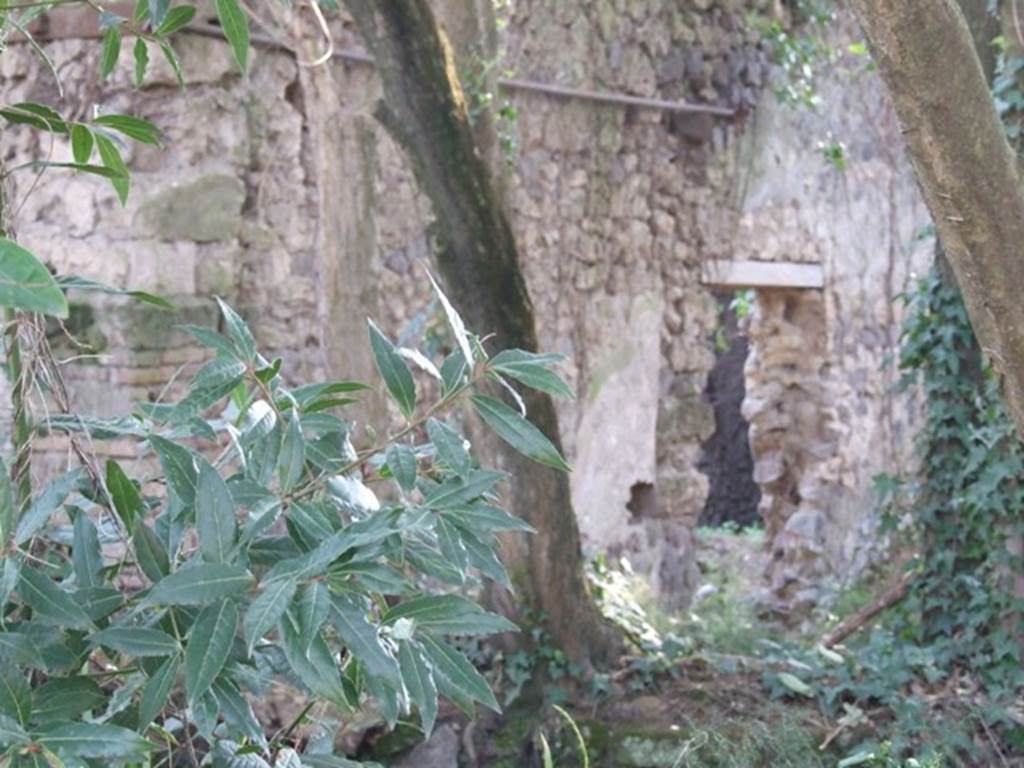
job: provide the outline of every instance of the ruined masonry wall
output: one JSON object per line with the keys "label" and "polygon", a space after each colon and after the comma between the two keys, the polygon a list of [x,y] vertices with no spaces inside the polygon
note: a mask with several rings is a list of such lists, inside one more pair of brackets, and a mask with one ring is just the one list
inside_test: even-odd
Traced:
{"label": "ruined masonry wall", "polygon": [[[755,479],[762,488],[760,511],[766,525],[770,554],[766,580],[766,602],[787,610],[819,601],[883,554],[876,544],[874,475],[898,471],[913,461],[911,442],[920,405],[914,391],[896,393],[898,348],[903,306],[897,297],[932,266],[934,244],[917,236],[929,221],[901,147],[898,125],[877,78],[865,74],[856,61],[840,61],[822,75],[820,87],[825,108],[819,116],[795,112],[768,98],[760,105],[750,137],[752,153],[737,225],[737,258],[816,262],[825,267],[825,291],[761,290],[748,328],[751,352],[747,363],[744,414],[749,421]],[[845,147],[846,170],[840,173],[809,148],[810,139],[840,143]],[[856,38],[851,24],[836,35],[835,48],[842,51]]]}
{"label": "ruined masonry wall", "polygon": [[[701,444],[714,430],[714,415],[703,395],[711,365],[719,305],[699,277],[703,261],[736,258],[823,261],[830,287],[814,294],[764,293],[750,327],[747,408],[764,513],[783,564],[769,578],[800,581],[852,561],[867,516],[869,476],[881,468],[877,441],[906,438],[906,402],[887,399],[877,365],[896,334],[883,289],[901,287],[910,263],[893,244],[922,220],[892,130],[876,137],[857,128],[882,100],[873,78],[856,95],[846,82],[833,85],[840,106],[829,125],[779,109],[764,92],[769,67],[746,15],[768,3],[736,0],[550,2],[518,0],[503,33],[504,63],[518,78],[738,107],[747,118],[734,123],[514,93],[517,121],[498,128],[516,140],[504,182],[545,349],[567,354],[565,373],[578,397],[558,405],[564,442],[572,464],[574,501],[588,551],[627,555],[667,607],[681,607],[698,584],[693,532],[707,493],[707,478],[697,469]],[[167,131],[167,149],[135,148],[127,155],[135,186],[124,210],[102,180],[46,173],[17,217],[18,237],[61,270],[168,294],[183,308],[174,322],[214,322],[211,294],[227,297],[249,317],[262,345],[304,377],[353,375],[329,346],[364,345],[363,326],[337,327],[330,319],[339,295],[354,305],[351,316],[377,316],[395,333],[418,326],[429,300],[419,268],[431,258],[430,211],[400,153],[369,116],[380,89],[367,66],[333,63],[331,73],[339,100],[328,137],[344,171],[344,199],[326,199],[314,160],[313,111],[319,108],[289,54],[256,50],[247,82],[236,76],[225,45],[201,37],[183,37],[179,43],[190,88],[182,95],[162,61],[153,60],[156,77],[138,92],[128,85],[128,53],[111,85],[95,86],[98,46],[92,41],[50,42],[54,60],[67,61],[63,103],[37,60],[15,47],[0,57],[0,80],[9,98],[57,103],[66,114],[84,114],[94,102],[152,120]],[[67,368],[78,408],[102,414],[122,413],[133,400],[155,399],[171,373],[197,365],[204,355],[162,313],[123,301],[90,297],[77,300],[71,326],[103,356]],[[836,128],[852,149],[847,175],[828,169],[809,148],[825,128]],[[347,235],[340,253],[325,247],[316,226],[322,216],[338,216]],[[7,163],[43,151],[24,132],[8,131],[4,148]],[[371,278],[377,291],[357,291],[332,267],[342,256]],[[61,441],[49,439],[38,446],[51,463],[63,458]],[[338,39],[354,45],[351,27],[342,27]]]}

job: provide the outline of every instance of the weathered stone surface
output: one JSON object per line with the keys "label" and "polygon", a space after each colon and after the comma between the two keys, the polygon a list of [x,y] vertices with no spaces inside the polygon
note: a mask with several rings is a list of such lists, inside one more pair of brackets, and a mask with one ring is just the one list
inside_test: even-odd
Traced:
{"label": "weathered stone surface", "polygon": [[164,240],[191,240],[199,243],[233,239],[238,236],[242,226],[242,206],[245,200],[245,187],[242,181],[236,177],[224,174],[210,174],[182,184],[178,184],[161,192],[141,205],[138,213],[142,226],[150,230],[154,236]]}

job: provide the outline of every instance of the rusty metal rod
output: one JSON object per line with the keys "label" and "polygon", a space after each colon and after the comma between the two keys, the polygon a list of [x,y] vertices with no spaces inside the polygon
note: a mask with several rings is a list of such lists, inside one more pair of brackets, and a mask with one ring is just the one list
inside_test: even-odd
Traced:
{"label": "rusty metal rod", "polygon": [[[500,78],[496,81],[502,87],[514,91],[543,94],[561,98],[581,100],[605,104],[678,113],[705,114],[722,117],[735,117],[736,111],[731,108],[711,105],[636,96],[622,93],[598,91],[544,83],[514,78]],[[83,17],[50,29],[40,29],[37,38],[41,40],[75,38],[92,38],[101,36],[97,23],[91,14],[87,17]],[[331,57],[344,61],[373,66],[374,59],[363,51],[350,48],[335,48]],[[287,51],[293,55],[297,53],[293,47],[282,40],[260,33],[252,33],[249,38],[251,43]],[[223,40],[223,30],[214,24],[192,24],[180,31]],[[68,5],[76,4],[80,0],[65,0]],[[127,12],[130,16],[131,8],[126,5]]]}
{"label": "rusty metal rod", "polygon": [[[689,102],[640,97],[627,94],[589,90],[512,78],[499,78],[497,82],[501,86],[510,90],[538,93],[564,98],[575,99],[607,104],[680,113],[696,113],[727,117],[735,117],[735,109],[711,105],[695,104]],[[333,58],[373,66],[374,59],[365,52],[349,48],[334,48]],[[286,43],[266,35],[256,33],[250,35],[250,42],[286,50],[294,54],[294,49]],[[209,37],[223,39],[223,32],[217,25],[196,25],[185,27],[183,31]]]}

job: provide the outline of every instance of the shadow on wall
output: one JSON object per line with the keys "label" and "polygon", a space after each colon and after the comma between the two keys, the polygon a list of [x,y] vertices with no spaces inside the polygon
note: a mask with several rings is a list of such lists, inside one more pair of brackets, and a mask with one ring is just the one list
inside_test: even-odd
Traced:
{"label": "shadow on wall", "polygon": [[707,381],[705,396],[714,411],[715,431],[703,445],[698,467],[709,478],[709,493],[699,520],[699,526],[718,527],[728,522],[747,527],[761,521],[758,509],[762,492],[753,477],[754,464],[749,441],[749,424],[741,413],[745,393],[744,367],[749,353],[749,342],[742,330],[730,293],[720,292],[715,295],[721,307],[718,331],[713,340],[717,358]]}

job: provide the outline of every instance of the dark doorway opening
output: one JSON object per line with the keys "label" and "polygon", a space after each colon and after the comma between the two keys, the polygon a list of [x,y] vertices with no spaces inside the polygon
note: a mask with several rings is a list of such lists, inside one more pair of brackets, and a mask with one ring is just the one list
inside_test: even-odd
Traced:
{"label": "dark doorway opening", "polygon": [[714,409],[716,430],[704,444],[698,468],[708,476],[710,488],[707,500],[699,520],[701,526],[720,526],[729,523],[746,526],[761,522],[757,511],[762,492],[753,477],[754,464],[749,442],[749,424],[742,416],[742,405],[745,395],[744,367],[749,351],[749,342],[742,329],[731,293],[720,293],[715,295],[721,308],[718,330],[712,340],[715,350],[716,362],[708,378],[705,396]]}

